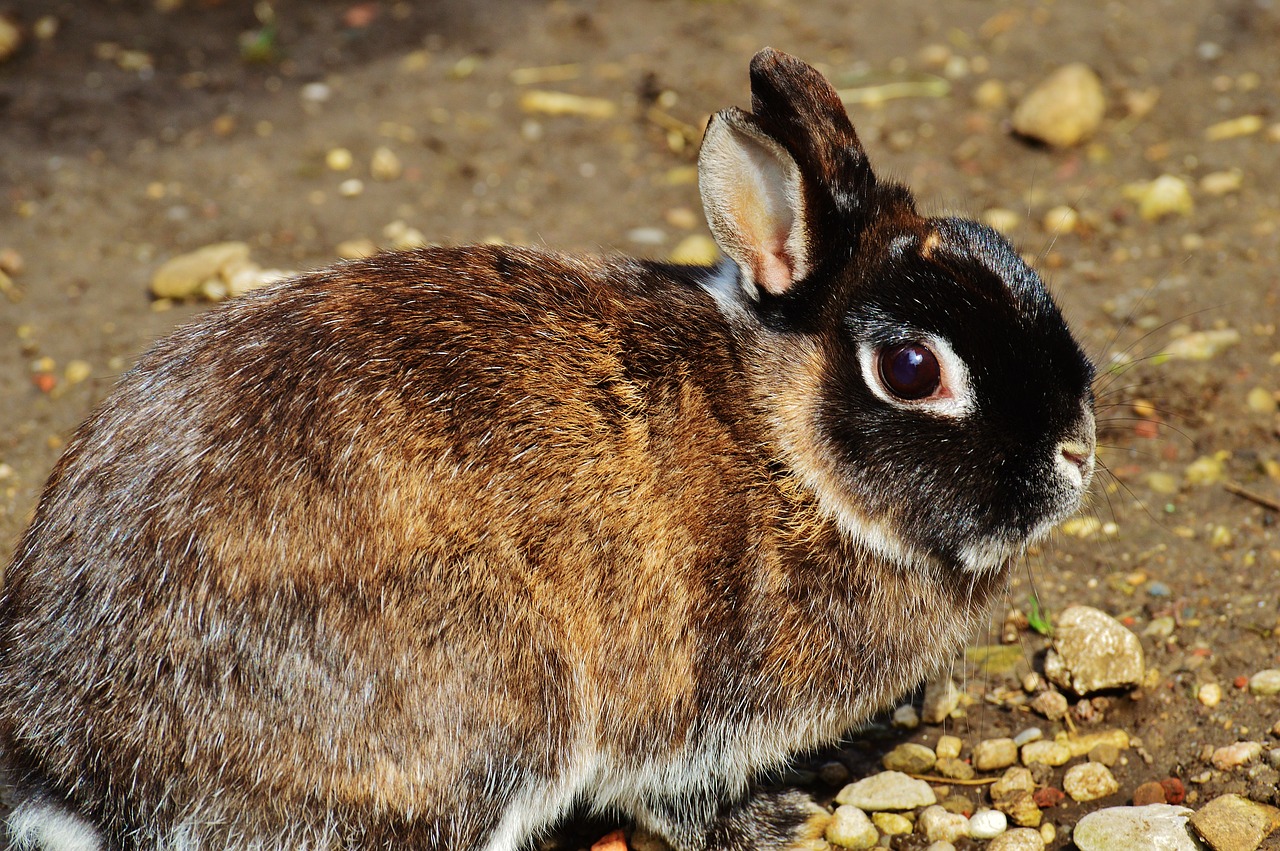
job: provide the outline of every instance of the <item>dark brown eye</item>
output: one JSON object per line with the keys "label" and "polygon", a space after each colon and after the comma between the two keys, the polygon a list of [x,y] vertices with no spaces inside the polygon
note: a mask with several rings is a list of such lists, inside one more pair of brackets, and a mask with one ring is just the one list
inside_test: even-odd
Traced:
{"label": "dark brown eye", "polygon": [[882,350],[879,356],[880,377],[886,389],[895,396],[904,400],[918,400],[931,396],[940,386],[941,370],[936,356],[930,349],[920,343],[906,343]]}

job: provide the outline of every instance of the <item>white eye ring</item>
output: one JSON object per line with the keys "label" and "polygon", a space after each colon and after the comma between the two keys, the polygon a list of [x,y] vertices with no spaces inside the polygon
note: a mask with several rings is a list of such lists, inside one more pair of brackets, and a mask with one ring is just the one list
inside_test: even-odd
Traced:
{"label": "white eye ring", "polygon": [[938,391],[927,398],[916,400],[907,400],[897,397],[885,386],[879,365],[880,348],[865,341],[859,345],[858,358],[864,382],[877,398],[897,408],[905,410],[921,410],[957,419],[970,415],[975,407],[968,367],[946,340],[935,335],[919,334],[914,337],[932,352],[938,360],[940,372]]}

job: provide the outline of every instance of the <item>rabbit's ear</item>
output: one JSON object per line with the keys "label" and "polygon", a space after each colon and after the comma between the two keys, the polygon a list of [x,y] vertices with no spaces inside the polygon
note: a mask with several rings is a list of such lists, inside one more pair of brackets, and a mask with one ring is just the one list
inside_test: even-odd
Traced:
{"label": "rabbit's ear", "polygon": [[776,297],[788,293],[825,259],[849,256],[862,231],[866,198],[878,188],[860,143],[836,91],[815,69],[785,54],[765,48],[751,62],[753,114],[732,107],[714,115],[705,134],[699,160],[700,190],[709,225],[720,247],[741,269],[743,286],[751,297],[758,298],[760,289]]}
{"label": "rabbit's ear", "polygon": [[846,208],[841,193],[850,192],[865,194],[875,183],[862,146],[837,92],[818,71],[796,58],[766,47],[753,57],[750,67],[753,113],[763,128],[793,156],[805,177],[815,188],[824,189],[838,207]]}
{"label": "rabbit's ear", "polygon": [[719,246],[741,269],[743,286],[755,298],[757,286],[774,295],[783,294],[807,275],[810,266],[803,192],[799,167],[787,151],[759,128],[752,116],[732,107],[713,116],[705,134],[699,158],[699,186],[708,223]]}

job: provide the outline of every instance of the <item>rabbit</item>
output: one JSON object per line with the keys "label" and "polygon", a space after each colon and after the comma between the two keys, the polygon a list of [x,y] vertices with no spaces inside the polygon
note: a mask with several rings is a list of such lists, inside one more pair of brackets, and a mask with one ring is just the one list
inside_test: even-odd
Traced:
{"label": "rabbit", "polygon": [[917,686],[959,649],[1006,587],[1011,562],[1081,504],[1094,468],[1093,371],[1043,284],[999,234],[975,222],[918,215],[909,190],[875,175],[835,90],[812,66],[766,48],[750,62],[752,112],[730,107],[711,117],[697,164],[706,217],[725,259],[712,268],[582,257],[523,247],[432,247],[349,261],[253,292],[204,313],[145,353],[66,445],[8,571],[0,613],[0,728],[18,799],[7,825],[16,848],[53,850],[523,849],[572,811],[613,814],[651,831],[677,851],[797,851],[823,848],[828,812],[801,791],[765,787],[757,779],[798,752],[832,742]]}

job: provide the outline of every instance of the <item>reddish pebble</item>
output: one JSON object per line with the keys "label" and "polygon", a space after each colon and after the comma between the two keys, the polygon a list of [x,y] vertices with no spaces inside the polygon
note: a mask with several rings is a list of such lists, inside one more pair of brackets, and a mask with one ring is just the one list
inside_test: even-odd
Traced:
{"label": "reddish pebble", "polygon": [[37,389],[44,393],[48,394],[53,390],[57,383],[57,377],[50,373],[45,373],[41,372],[32,376],[32,380]]}
{"label": "reddish pebble", "polygon": [[1208,657],[1213,653],[1209,648],[1201,647],[1193,648],[1190,652],[1191,656],[1202,657]]}
{"label": "reddish pebble", "polygon": [[1152,781],[1141,784],[1133,793],[1133,806],[1143,806],[1151,804],[1163,804],[1168,803],[1163,785],[1159,782]]}
{"label": "reddish pebble", "polygon": [[1054,807],[1060,803],[1066,796],[1065,792],[1054,787],[1046,787],[1044,788],[1036,789],[1033,794],[1033,800],[1038,807],[1045,809]]}
{"label": "reddish pebble", "polygon": [[1176,778],[1167,778],[1159,782],[1164,791],[1165,799],[1168,804],[1177,805],[1182,804],[1186,796],[1185,789],[1181,781]]}
{"label": "reddish pebble", "polygon": [[1238,676],[1234,678],[1233,683],[1234,687],[1238,689],[1243,689],[1247,687],[1249,682],[1249,678],[1245,676]]}
{"label": "reddish pebble", "polygon": [[1152,439],[1159,437],[1159,424],[1155,422],[1147,420],[1137,422],[1134,427],[1134,431],[1137,437]]}

